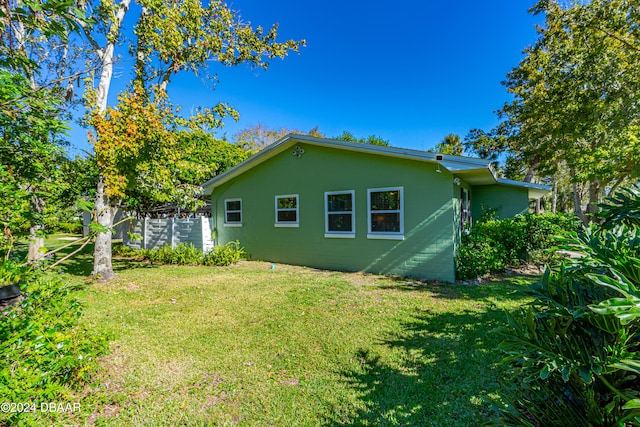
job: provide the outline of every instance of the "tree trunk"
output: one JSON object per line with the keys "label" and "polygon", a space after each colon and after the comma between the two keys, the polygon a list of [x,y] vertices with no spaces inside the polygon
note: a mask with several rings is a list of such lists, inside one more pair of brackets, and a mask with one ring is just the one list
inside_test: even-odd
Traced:
{"label": "tree trunk", "polygon": [[[30,204],[31,216],[29,232],[29,243],[27,260],[31,263],[37,261],[42,258],[44,254],[41,250],[44,246],[44,238],[37,235],[44,229],[41,219],[44,212],[44,200],[39,197],[35,194],[32,194]],[[21,52],[27,56],[26,38],[23,23],[19,20],[15,20],[9,24],[14,26],[16,42],[17,42],[16,50]],[[27,76],[30,82],[31,89],[35,92],[37,87],[33,72],[26,72]],[[16,6],[22,6],[22,2],[18,1]],[[11,12],[10,14],[6,16],[11,16]]]}
{"label": "tree trunk", "polygon": [[597,203],[601,202],[600,197],[601,190],[600,181],[596,179],[589,183],[589,202],[587,206],[587,214],[589,222],[593,222],[596,220],[595,215],[598,211]]}
{"label": "tree trunk", "polygon": [[555,214],[557,213],[557,209],[558,189],[558,185],[556,180],[554,180],[552,190],[552,213]]}
{"label": "tree trunk", "polygon": [[34,194],[31,198],[31,211],[33,215],[29,231],[29,235],[28,262],[35,262],[42,258],[44,254],[41,250],[44,246],[44,238],[38,235],[44,228],[44,227],[40,219],[44,213],[44,207],[45,203],[43,199]]}
{"label": "tree trunk", "polygon": [[112,233],[113,221],[115,214],[115,209],[110,206],[107,195],[104,190],[104,181],[101,175],[98,182],[95,205],[96,217],[98,224],[109,229],[107,232],[98,232],[96,237],[94,253],[94,265],[92,275],[93,278],[101,281],[108,281],[114,278],[115,274],[112,267]]}
{"label": "tree trunk", "polygon": [[[111,243],[112,235],[111,231],[116,208],[111,206],[104,187],[104,179],[100,174],[97,188],[95,206],[97,223],[107,228],[108,232],[97,232],[94,253],[94,265],[92,275],[96,280],[108,281],[114,278],[115,274],[112,267],[112,247]],[[101,115],[106,111],[110,85],[113,74],[113,61],[115,50],[115,35],[120,33],[123,20],[132,0],[121,0],[109,30],[108,42],[104,49],[97,49],[96,54],[100,56],[102,63],[102,68],[96,94],[96,109]]]}
{"label": "tree trunk", "polygon": [[576,182],[572,183],[573,188],[573,192],[574,210],[575,214],[582,220],[583,224],[587,225],[588,221],[582,210],[581,202],[581,198],[579,193],[578,190]]}

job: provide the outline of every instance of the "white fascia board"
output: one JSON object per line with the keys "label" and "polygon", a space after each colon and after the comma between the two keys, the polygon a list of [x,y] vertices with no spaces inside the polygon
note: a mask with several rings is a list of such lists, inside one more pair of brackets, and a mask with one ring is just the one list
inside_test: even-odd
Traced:
{"label": "white fascia board", "polygon": [[542,197],[552,191],[552,187],[548,185],[538,184],[525,182],[506,179],[502,178],[498,178],[498,184],[513,186],[528,189],[528,197],[531,199],[538,199]]}

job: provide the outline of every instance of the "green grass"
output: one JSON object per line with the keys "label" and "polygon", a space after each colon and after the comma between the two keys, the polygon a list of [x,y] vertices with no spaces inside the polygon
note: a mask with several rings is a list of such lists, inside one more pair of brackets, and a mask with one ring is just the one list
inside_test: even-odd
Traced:
{"label": "green grass", "polygon": [[83,402],[82,423],[112,426],[127,425],[163,426],[246,425],[286,426],[349,425],[412,425],[431,426],[478,425],[487,419],[489,406],[485,399],[496,394],[500,374],[495,365],[502,355],[495,349],[500,339],[490,332],[505,321],[504,310],[514,308],[524,303],[515,280],[496,281],[477,286],[430,284],[357,273],[328,272],[289,266],[250,262],[226,268],[159,266],[128,261],[126,265],[116,262],[119,278],[108,284],[93,284],[85,290],[86,310],[82,320],[112,335],[112,353],[101,361],[105,370]]}

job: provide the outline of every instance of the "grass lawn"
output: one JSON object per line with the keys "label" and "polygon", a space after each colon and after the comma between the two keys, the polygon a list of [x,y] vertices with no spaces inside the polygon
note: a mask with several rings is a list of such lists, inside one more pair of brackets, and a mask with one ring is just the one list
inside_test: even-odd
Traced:
{"label": "grass lawn", "polygon": [[[489,406],[484,399],[495,395],[499,373],[494,365],[502,356],[495,350],[500,338],[490,331],[505,321],[504,310],[515,308],[524,302],[513,279],[492,282],[476,286],[430,284],[357,273],[330,272],[280,265],[273,270],[270,263],[246,262],[227,268],[158,266],[128,261],[115,262],[119,278],[108,284],[90,284],[82,294],[87,306],[82,320],[106,331],[112,337],[112,353],[101,360],[105,368],[91,394],[83,399],[82,424],[170,426],[230,425],[301,426],[334,425],[415,425],[426,426],[477,425],[486,420]],[[82,256],[69,265],[71,273],[81,274],[87,270]]]}
{"label": "grass lawn", "polygon": [[[109,426],[228,426],[408,425],[425,426],[478,425],[487,420],[490,406],[485,399],[496,395],[500,373],[495,364],[502,356],[496,349],[500,338],[491,331],[505,321],[504,310],[512,310],[526,301],[517,291],[529,277],[514,277],[490,281],[478,286],[429,283],[357,273],[329,272],[277,264],[274,270],[269,263],[245,262],[226,268],[161,266],[117,258],[113,264],[119,279],[107,284],[88,284],[81,295],[86,307],[81,321],[106,332],[111,337],[111,353],[100,360],[103,368],[93,386],[68,401],[81,403],[82,411],[67,419],[71,424]],[[91,246],[61,266],[65,273],[81,281],[91,272]],[[67,243],[72,235],[49,238],[46,245],[51,248]]]}

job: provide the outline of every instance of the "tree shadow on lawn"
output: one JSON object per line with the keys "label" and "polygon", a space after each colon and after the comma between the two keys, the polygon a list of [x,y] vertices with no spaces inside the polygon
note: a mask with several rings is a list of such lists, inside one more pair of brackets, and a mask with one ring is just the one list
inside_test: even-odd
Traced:
{"label": "tree shadow on lawn", "polygon": [[478,284],[449,283],[434,281],[423,281],[415,279],[396,277],[385,278],[390,279],[396,283],[390,284],[387,283],[378,285],[378,288],[389,290],[398,290],[410,292],[429,292],[436,298],[456,300],[454,299],[467,298],[477,300],[482,300],[486,298],[490,298],[495,301],[513,301],[523,299],[522,292],[527,290],[529,284],[533,283],[540,279],[541,275],[496,275]]}
{"label": "tree shadow on lawn", "polygon": [[[58,268],[68,274],[82,278],[88,278],[92,274],[94,259],[93,255],[94,249],[94,244],[90,243],[82,251],[74,255],[60,264]],[[116,273],[120,271],[141,268],[155,268],[157,267],[148,262],[132,258],[117,257],[115,255],[112,260],[113,269]],[[56,255],[58,260],[74,250],[73,246],[72,248],[61,251]]]}
{"label": "tree shadow on lawn", "polygon": [[[501,339],[494,329],[507,323],[504,311],[494,306],[488,306],[482,311],[465,311],[457,313],[432,314],[424,310],[417,310],[411,319],[405,322],[401,333],[382,340],[377,344],[387,347],[386,356],[374,354],[369,350],[358,351],[359,368],[342,371],[345,382],[358,393],[362,409],[345,416],[334,414],[328,425],[383,425],[428,426],[479,425],[489,419],[490,405],[485,399],[499,390],[500,369],[495,365],[503,356],[496,348]],[[519,302],[521,297],[512,295],[514,302]],[[389,354],[397,355],[390,360]]]}

